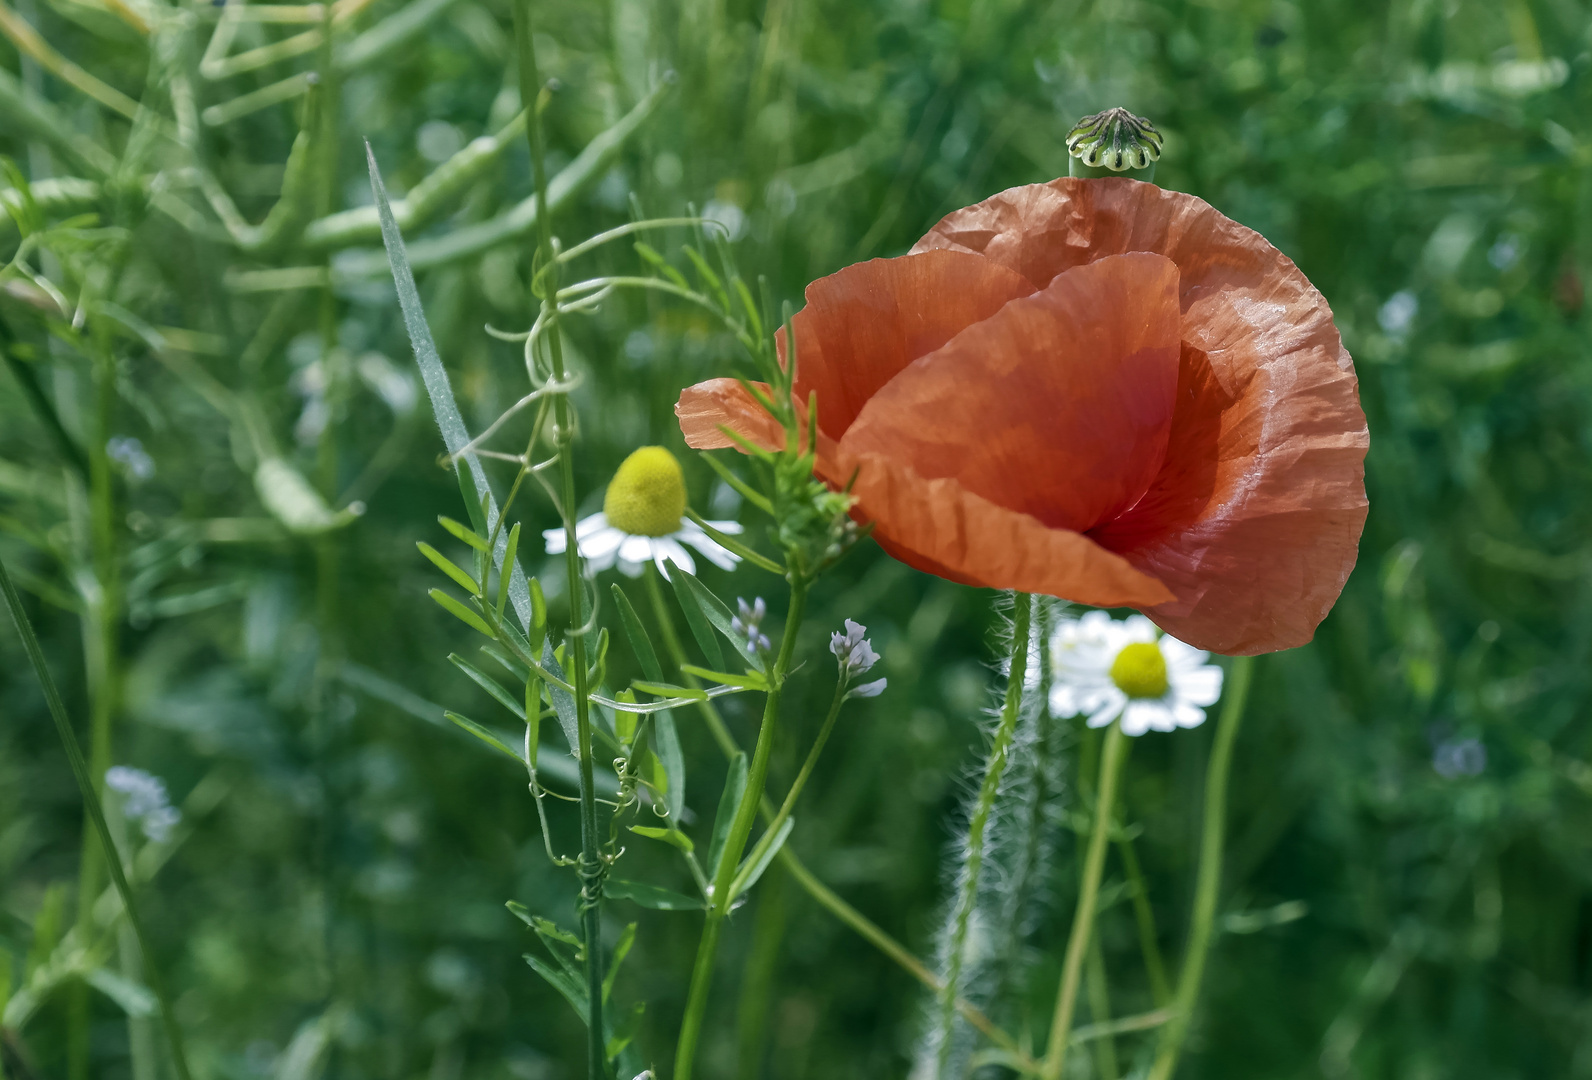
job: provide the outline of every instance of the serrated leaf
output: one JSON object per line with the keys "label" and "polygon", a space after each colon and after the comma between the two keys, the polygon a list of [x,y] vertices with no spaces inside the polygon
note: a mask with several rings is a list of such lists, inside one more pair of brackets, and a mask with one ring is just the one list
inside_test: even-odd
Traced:
{"label": "serrated leaf", "polygon": [[616,582],[611,588],[623,628],[645,676],[656,683],[662,681],[663,673],[654,648],[641,621],[621,587]]}
{"label": "serrated leaf", "polygon": [[481,590],[475,578],[425,542],[417,542],[417,549],[433,564],[473,596],[480,596]]}
{"label": "serrated leaf", "polygon": [[526,710],[516,697],[494,679],[456,654],[449,654],[448,659],[474,682],[518,718],[524,721],[527,717]]}
{"label": "serrated leaf", "polygon": [[457,726],[473,735],[484,743],[522,764],[526,764],[524,757],[510,746],[508,741],[488,727],[460,714],[450,711],[445,711],[444,716]]}
{"label": "serrated leaf", "polygon": [[643,907],[655,910],[701,910],[706,906],[702,900],[649,884],[611,878],[604,884],[604,895],[613,898],[629,899]]}
{"label": "serrated leaf", "polygon": [[691,839],[677,829],[643,826],[630,826],[630,831],[643,836],[664,841],[685,853],[690,853],[694,851],[694,845]]}
{"label": "serrated leaf", "polygon": [[669,579],[693,636],[713,668],[722,668],[724,664],[722,651],[713,630],[713,625],[705,613],[698,597],[684,581],[691,576],[677,565],[671,564]]}
{"label": "serrated leaf", "polygon": [[724,788],[713,823],[707,868],[709,876],[714,880],[718,880],[718,868],[724,856],[728,836],[746,786],[748,770],[746,755],[739,752],[732,758]]}
{"label": "serrated leaf", "polygon": [[430,589],[428,595],[438,604],[472,628],[490,638],[495,638],[494,634],[482,618],[459,601],[439,589]]}

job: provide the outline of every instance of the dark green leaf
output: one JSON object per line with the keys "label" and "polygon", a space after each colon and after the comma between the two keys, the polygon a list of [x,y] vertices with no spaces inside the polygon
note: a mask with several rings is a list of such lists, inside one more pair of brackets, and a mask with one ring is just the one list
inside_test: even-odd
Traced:
{"label": "dark green leaf", "polygon": [[644,907],[656,910],[701,910],[706,906],[702,900],[649,884],[610,878],[604,886],[604,895],[614,898],[628,899]]}
{"label": "dark green leaf", "polygon": [[748,768],[745,753],[737,753],[731,761],[725,785],[713,825],[707,867],[707,872],[714,880],[718,880],[718,867],[724,856],[729,833],[747,783]]}
{"label": "dark green leaf", "polygon": [[663,675],[655,650],[645,629],[624,591],[616,582],[611,588],[623,628],[645,676],[656,683],[662,681]]}
{"label": "dark green leaf", "polygon": [[685,582],[694,579],[679,566],[671,564],[669,578],[692,634],[713,668],[722,668],[724,664],[722,651],[713,632],[713,625],[709,620],[697,595]]}
{"label": "dark green leaf", "polygon": [[515,696],[489,676],[456,654],[449,654],[448,659],[482,689],[522,721],[526,719],[526,712],[524,707]]}

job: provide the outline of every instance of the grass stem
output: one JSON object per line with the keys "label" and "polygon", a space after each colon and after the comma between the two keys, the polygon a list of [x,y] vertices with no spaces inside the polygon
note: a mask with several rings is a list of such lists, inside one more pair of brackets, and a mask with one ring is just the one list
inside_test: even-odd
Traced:
{"label": "grass stem", "polygon": [[1207,770],[1204,798],[1203,830],[1189,940],[1178,983],[1174,1015],[1163,1031],[1148,1080],[1169,1080],[1174,1073],[1198,997],[1201,980],[1211,940],[1220,887],[1224,844],[1226,792],[1234,743],[1242,719],[1253,671],[1253,657],[1235,657],[1228,675],[1226,693]]}

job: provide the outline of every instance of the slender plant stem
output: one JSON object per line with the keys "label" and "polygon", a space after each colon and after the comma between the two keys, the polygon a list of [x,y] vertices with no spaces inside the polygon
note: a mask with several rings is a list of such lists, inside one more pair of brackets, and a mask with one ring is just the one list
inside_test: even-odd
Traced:
{"label": "slender plant stem", "polygon": [[1159,944],[1153,909],[1149,901],[1147,885],[1132,840],[1124,833],[1117,842],[1119,853],[1130,888],[1140,946],[1150,985],[1152,999],[1157,1008],[1165,1007],[1171,999],[1171,992]]}
{"label": "slender plant stem", "polygon": [[1112,808],[1124,753],[1125,738],[1118,720],[1107,730],[1102,754],[1092,833],[1080,882],[1078,901],[1064,962],[1053,1022],[1041,1071],[1042,1080],[1060,1080],[1063,1071],[1082,970],[1095,920],[1096,905],[1110,831]]}
{"label": "slender plant stem", "polygon": [[751,1078],[761,1075],[769,1024],[769,1013],[778,970],[778,961],[787,923],[786,872],[777,865],[769,868],[760,881],[751,946],[747,956],[740,985],[737,1024],[738,1054],[737,1076]]}
{"label": "slender plant stem", "polygon": [[[554,441],[558,451],[571,626],[578,629],[569,639],[577,724],[582,848],[580,859],[582,933],[586,968],[588,1003],[588,1078],[598,1080],[607,1076],[606,1046],[603,1028],[603,965],[600,918],[603,879],[606,873],[597,818],[585,634],[585,596],[575,518],[576,500],[572,448],[574,437],[573,409],[566,394],[556,395]],[[566,377],[556,299],[558,282],[547,203],[547,181],[539,98],[542,87],[534,53],[530,0],[515,0],[514,19],[522,103],[528,114],[526,130],[536,189],[539,263],[547,267],[543,311],[548,323],[546,339],[554,379],[562,384]]]}
{"label": "slender plant stem", "polygon": [[846,682],[844,678],[838,681],[830,708],[820,731],[787,795],[775,816],[769,823],[746,862],[748,866],[755,865],[762,857],[792,812],[795,804],[817,761],[831,733],[845,699]]}
{"label": "slender plant stem", "polygon": [[1198,997],[1203,971],[1211,940],[1221,880],[1224,842],[1226,791],[1234,743],[1242,719],[1253,671],[1253,657],[1235,657],[1228,674],[1226,693],[1208,766],[1205,786],[1202,841],[1187,951],[1179,977],[1174,1016],[1162,1033],[1149,1080],[1169,1080],[1174,1073]]}
{"label": "slender plant stem", "polygon": [[[116,506],[108,447],[115,397],[114,361],[99,347],[93,349],[93,410],[88,422],[89,500],[89,528],[94,589],[85,599],[84,650],[90,702],[89,772],[97,793],[102,793],[103,777],[111,764],[114,720],[118,708],[119,670],[120,581],[116,539]],[[77,932],[85,941],[93,934],[93,903],[101,888],[101,855],[114,856],[100,851],[98,835],[85,827],[80,856]],[[87,1080],[89,1073],[89,998],[86,984],[74,986],[69,999],[68,1075],[74,1080]]]}
{"label": "slender plant stem", "polygon": [[[936,995],[942,991],[944,983],[909,950],[820,881],[787,844],[774,858],[815,901]],[[649,562],[645,579],[666,649],[676,668],[688,661],[664,602],[656,571]],[[1015,1039],[999,1027],[981,1010],[960,997],[956,1003],[958,1010],[974,1027],[999,1046],[1022,1059],[1026,1059]],[[697,703],[712,736],[728,759],[741,751],[712,701],[702,701]],[[760,803],[760,812],[765,822],[771,822],[776,812],[766,793]],[[686,685],[696,685],[690,674],[681,674]]]}
{"label": "slender plant stem", "polygon": [[1102,950],[1098,935],[1091,938],[1087,966],[1087,987],[1092,1025],[1098,1029],[1104,1029],[1106,1033],[1096,1040],[1095,1053],[1097,1070],[1102,1080],[1119,1080],[1120,1074],[1114,1039],[1108,1028],[1111,1022],[1109,983]]}
{"label": "slender plant stem", "polygon": [[791,582],[790,602],[781,643],[770,677],[771,690],[767,694],[763,717],[753,755],[746,788],[738,806],[713,881],[713,891],[692,976],[676,1056],[674,1080],[691,1080],[695,1053],[705,1013],[719,931],[733,898],[732,885],[764,791],[782,692],[805,607],[808,584],[799,577]]}
{"label": "slender plant stem", "polygon": [[156,996],[178,1080],[190,1080],[184,1045],[163,977],[148,943],[132,892],[116,850],[95,785],[55,683],[47,667],[40,645],[7,569],[0,560],[0,587],[25,650],[40,682],[50,711],[84,802],[86,811],[106,857],[105,861],[129,922],[133,928],[144,962],[150,987]]}
{"label": "slender plant stem", "polygon": [[969,821],[966,861],[954,914],[945,981],[940,993],[939,1044],[936,1077],[943,1077],[949,1059],[957,1001],[960,994],[964,952],[972,914],[976,901],[985,848],[985,833],[1007,762],[1009,749],[1017,727],[1030,647],[1030,630],[1033,599],[1029,593],[1014,593],[1012,640],[1008,678],[1001,715],[974,810]]}

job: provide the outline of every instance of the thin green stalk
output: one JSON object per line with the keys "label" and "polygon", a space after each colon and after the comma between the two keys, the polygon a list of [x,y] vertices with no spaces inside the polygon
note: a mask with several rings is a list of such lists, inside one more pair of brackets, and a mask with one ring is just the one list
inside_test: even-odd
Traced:
{"label": "thin green stalk", "polygon": [[1253,657],[1235,657],[1228,674],[1226,697],[1218,723],[1206,777],[1202,840],[1188,946],[1179,980],[1173,1018],[1163,1032],[1148,1080],[1169,1080],[1174,1073],[1196,1003],[1211,938],[1219,893],[1223,858],[1226,790],[1234,742],[1242,719],[1253,670]]}
{"label": "thin green stalk", "polygon": [[[820,731],[787,795],[774,818],[770,821],[746,862],[749,867],[755,865],[762,857],[790,815],[799,796],[813,769],[838,717],[845,699],[846,682],[844,678],[838,680],[831,705]],[[739,877],[732,888],[732,893],[739,890]]]}
{"label": "thin green stalk", "polygon": [[[598,1080],[608,1075],[602,1004],[603,969],[600,916],[603,883],[606,873],[597,819],[585,632],[586,617],[584,584],[574,515],[576,500],[572,450],[574,438],[573,410],[566,394],[554,397],[555,432],[560,474],[560,506],[566,538],[565,563],[572,632],[569,642],[577,723],[582,851],[578,870],[581,882],[581,919],[589,1005],[588,1040],[588,1078]],[[547,181],[539,103],[541,84],[532,37],[530,0],[515,0],[514,21],[522,103],[527,112],[526,132],[536,189],[538,260],[548,267],[543,310],[549,325],[546,337],[554,380],[562,383],[566,377],[556,300],[558,282],[547,203]]]}
{"label": "thin green stalk", "polygon": [[692,976],[676,1057],[674,1080],[691,1080],[696,1047],[705,1013],[719,931],[733,898],[732,885],[764,791],[783,687],[806,603],[807,583],[799,578],[791,582],[790,602],[779,651],[769,676],[771,688],[766,697],[765,708],[745,790],[732,823],[713,881],[713,892]]}
{"label": "thin green stalk", "polygon": [[1093,827],[1080,884],[1078,901],[1063,968],[1047,1050],[1040,1073],[1042,1080],[1061,1080],[1083,964],[1095,922],[1096,904],[1110,830],[1112,809],[1124,754],[1124,737],[1118,720],[1108,728],[1102,754]]}
{"label": "thin green stalk", "polygon": [[1029,593],[1014,593],[1013,629],[1008,679],[1002,711],[976,804],[969,822],[966,863],[953,920],[946,975],[940,994],[939,1041],[936,1077],[942,1077],[949,1059],[966,943],[972,914],[976,901],[985,845],[985,834],[1018,722],[1030,648],[1030,632],[1033,598]]}
{"label": "thin green stalk", "polygon": [[740,987],[737,1025],[739,1070],[736,1075],[749,1080],[760,1075],[769,1026],[768,1020],[778,967],[778,961],[787,921],[787,911],[785,871],[773,865],[761,879],[752,935],[752,945],[747,957]]}
{"label": "thin green stalk", "polygon": [[[944,983],[909,950],[821,882],[787,844],[775,857],[775,863],[784,868],[810,897],[936,995],[941,992]],[[688,661],[664,601],[655,568],[649,562],[646,575],[648,590],[666,650],[676,668]],[[959,997],[956,1003],[958,1010],[974,1027],[999,1046],[1011,1053],[1023,1056],[1017,1042],[974,1005]],[[699,701],[698,705],[710,733],[728,760],[741,751],[712,701]],[[760,813],[766,823],[772,822],[776,811],[766,794],[760,802]],[[688,674],[682,674],[685,685],[695,685],[695,680]]]}
{"label": "thin green stalk", "polygon": [[1114,1040],[1108,1029],[1111,1021],[1109,983],[1102,950],[1098,935],[1091,939],[1088,959],[1087,986],[1093,1027],[1107,1030],[1096,1042],[1095,1053],[1097,1070],[1102,1080],[1119,1080],[1120,1072]]}
{"label": "thin green stalk", "polygon": [[[103,778],[111,763],[113,726],[118,703],[119,663],[120,582],[116,543],[116,508],[108,443],[115,399],[115,376],[112,358],[97,351],[94,360],[94,404],[88,426],[89,500],[89,528],[94,589],[85,599],[84,650],[91,711],[90,720],[89,771],[97,793],[102,793]],[[80,855],[77,931],[87,941],[93,930],[93,902],[101,888],[99,839],[93,830],[85,828]],[[89,1072],[89,999],[86,984],[74,987],[69,1005],[68,1075],[74,1080],[87,1080]]]}
{"label": "thin green stalk", "polygon": [[0,560],[0,584],[14,623],[43,690],[46,700],[102,851],[107,855],[105,861],[142,954],[150,987],[157,1000],[178,1080],[190,1080],[184,1045],[162,974],[154,959],[131,889],[116,851],[95,785],[55,683],[48,669],[39,643],[4,562]]}
{"label": "thin green stalk", "polygon": [[1165,1007],[1172,997],[1159,944],[1153,909],[1149,902],[1147,885],[1132,840],[1124,833],[1117,842],[1119,852],[1131,892],[1136,924],[1141,951],[1150,985],[1152,999],[1157,1008]]}

